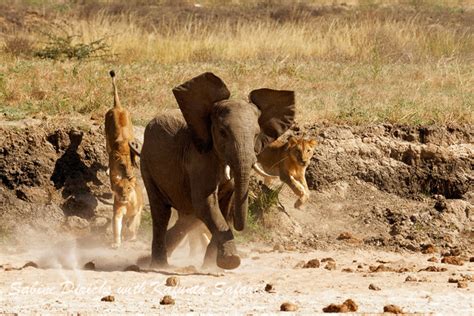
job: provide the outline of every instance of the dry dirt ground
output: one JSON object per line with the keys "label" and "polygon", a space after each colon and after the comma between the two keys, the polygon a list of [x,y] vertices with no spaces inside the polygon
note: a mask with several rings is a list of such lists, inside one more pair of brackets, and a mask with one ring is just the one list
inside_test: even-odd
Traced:
{"label": "dry dirt ground", "polygon": [[[167,271],[150,271],[142,257],[149,255],[149,231],[143,230],[141,240],[117,250],[110,249],[111,195],[108,186],[103,132],[100,120],[84,120],[65,124],[49,117],[16,122],[0,121],[0,174],[2,181],[0,188],[0,312],[156,313],[165,312],[231,312],[254,313],[277,312],[284,301],[296,304],[299,312],[316,313],[331,303],[340,304],[351,297],[358,306],[358,312],[381,313],[385,305],[394,304],[409,312],[472,315],[474,297],[472,293],[474,198],[474,131],[471,126],[415,127],[384,125],[357,127],[323,125],[297,126],[290,132],[318,138],[319,145],[308,169],[307,180],[312,190],[310,201],[300,210],[293,208],[295,198],[286,187],[280,195],[281,205],[265,212],[256,232],[240,234],[238,246],[244,259],[241,267],[232,271],[204,271],[200,269],[202,254],[191,258],[186,244],[170,258],[175,269]],[[178,287],[165,287],[165,279],[174,274],[180,279]],[[175,300],[175,306],[160,305],[161,298],[169,293]],[[310,259],[318,259],[319,267],[303,268]],[[140,271],[122,271],[138,261]],[[94,261],[95,270],[84,270],[84,264]],[[114,296],[115,302],[100,301],[107,295]],[[267,282],[274,286],[272,293],[265,291]],[[38,266],[19,269],[29,261]],[[370,283],[381,290],[369,290]],[[141,136],[142,128],[137,128],[137,136]]]}
{"label": "dry dirt ground", "polygon": [[[267,246],[256,244],[241,247],[245,258],[238,270],[209,273],[186,267],[190,264],[199,265],[199,259],[189,259],[185,248],[171,259],[171,263],[179,267],[169,273],[123,271],[126,267],[134,263],[137,258],[148,253],[149,245],[137,243],[118,250],[111,250],[104,246],[82,245],[76,242],[63,240],[26,253],[2,256],[2,262],[9,262],[15,267],[20,267],[30,260],[35,260],[41,269],[30,267],[20,270],[0,271],[0,312],[32,313],[37,312],[123,313],[206,312],[270,313],[279,311],[280,305],[287,301],[297,305],[299,312],[312,314],[322,312],[322,308],[332,303],[341,303],[351,297],[359,307],[358,312],[371,313],[381,313],[385,305],[396,304],[408,312],[472,315],[473,309],[472,281],[468,281],[468,288],[457,288],[457,283],[448,283],[449,278],[460,279],[473,273],[473,262],[459,266],[427,262],[429,255],[354,249],[350,250],[301,252],[293,251],[273,251]],[[336,270],[326,270],[323,262],[319,268],[302,268],[302,261],[315,258],[321,259],[331,256],[336,262]],[[382,263],[385,267],[406,268],[411,272],[370,272],[370,266],[379,267]],[[431,265],[447,268],[446,272],[416,272]],[[180,283],[175,287],[165,287],[166,280],[170,275],[177,276]],[[171,295],[176,305],[164,306],[159,303],[164,295]],[[94,260],[96,271],[83,271],[82,266],[90,260]],[[100,299],[108,295],[114,295],[115,302],[104,302]],[[274,293],[265,292],[267,283],[274,285]],[[380,287],[379,291],[369,290],[370,283]],[[348,267],[355,272],[342,272]],[[414,281],[406,281],[408,276],[413,277]]]}

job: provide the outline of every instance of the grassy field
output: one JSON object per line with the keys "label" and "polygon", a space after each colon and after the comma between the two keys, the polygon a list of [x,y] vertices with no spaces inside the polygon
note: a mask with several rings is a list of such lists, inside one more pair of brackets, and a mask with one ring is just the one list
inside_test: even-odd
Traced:
{"label": "grassy field", "polygon": [[253,89],[266,86],[281,89],[294,89],[297,93],[299,122],[327,121],[336,123],[363,124],[383,122],[410,124],[431,124],[474,123],[474,1],[438,0],[384,1],[344,1],[298,1],[154,1],[59,1],[11,0],[0,4],[0,111],[8,120],[32,116],[73,114],[100,117],[112,104],[111,86],[107,71],[114,68],[118,74],[120,93],[124,104],[131,110],[135,123],[144,124],[157,113],[177,107],[170,88],[204,71],[211,71],[223,78],[235,97],[244,97]]}

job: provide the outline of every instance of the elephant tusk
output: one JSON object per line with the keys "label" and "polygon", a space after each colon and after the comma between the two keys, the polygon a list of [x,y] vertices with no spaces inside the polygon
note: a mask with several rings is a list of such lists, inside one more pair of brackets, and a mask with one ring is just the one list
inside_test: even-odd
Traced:
{"label": "elephant tusk", "polygon": [[231,180],[231,176],[230,172],[231,170],[229,165],[225,165],[225,169],[224,172],[226,180],[229,180],[227,181]]}
{"label": "elephant tusk", "polygon": [[252,167],[257,173],[264,177],[275,178],[279,178],[276,176],[270,175],[264,171],[262,167],[257,163],[255,163]]}

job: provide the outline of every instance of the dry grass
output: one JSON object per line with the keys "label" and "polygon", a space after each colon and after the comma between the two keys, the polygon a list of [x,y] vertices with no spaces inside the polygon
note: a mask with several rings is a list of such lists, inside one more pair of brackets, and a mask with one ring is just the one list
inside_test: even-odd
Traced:
{"label": "dry grass", "polygon": [[[296,90],[300,121],[322,121],[358,124],[381,122],[416,124],[473,123],[474,79],[473,72],[474,50],[473,28],[474,14],[470,1],[397,1],[401,4],[387,6],[381,1],[358,1],[358,6],[320,5],[326,1],[304,1],[290,5],[283,1],[233,1],[231,6],[223,6],[220,1],[202,1],[203,7],[199,8],[182,1],[174,5],[164,3],[153,6],[138,0],[132,5],[117,1],[112,4],[91,1],[82,6],[65,2],[43,2],[39,5],[13,0],[0,18],[0,27],[10,40],[5,40],[0,67],[0,110],[10,118],[18,118],[31,113],[60,114],[68,113],[101,114],[111,105],[111,90],[107,71],[114,67],[118,73],[122,98],[131,111],[136,122],[145,123],[155,114],[176,106],[170,90],[174,86],[203,71],[213,71],[227,82],[234,96],[245,97],[250,90],[264,86]],[[40,49],[44,39],[37,30],[48,31],[53,22],[64,26],[64,20],[69,20],[67,29],[77,43],[88,43],[105,38],[115,58],[85,62],[40,60],[27,56],[28,50]],[[13,24],[15,18],[22,22]]]}

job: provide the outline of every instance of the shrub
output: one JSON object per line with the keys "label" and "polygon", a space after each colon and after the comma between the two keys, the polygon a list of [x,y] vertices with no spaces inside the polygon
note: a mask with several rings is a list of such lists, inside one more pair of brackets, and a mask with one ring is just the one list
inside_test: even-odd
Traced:
{"label": "shrub", "polygon": [[251,184],[251,190],[249,190],[249,215],[251,218],[251,220],[258,221],[263,220],[264,213],[273,207],[281,205],[279,198],[279,194],[281,191],[283,186],[282,184],[274,188],[269,187],[261,182]]}
{"label": "shrub", "polygon": [[113,56],[110,52],[110,46],[105,42],[106,38],[102,38],[86,43],[78,41],[83,37],[78,34],[71,34],[66,28],[60,28],[56,26],[52,28],[52,32],[42,34],[48,39],[44,47],[38,50],[34,54],[34,56],[44,59],[50,59],[63,61],[68,59],[83,60],[87,59],[109,57]]}

